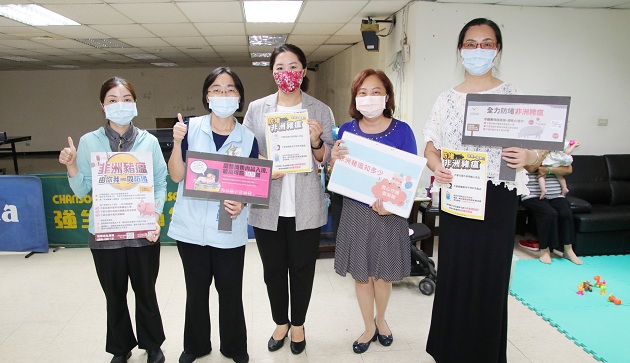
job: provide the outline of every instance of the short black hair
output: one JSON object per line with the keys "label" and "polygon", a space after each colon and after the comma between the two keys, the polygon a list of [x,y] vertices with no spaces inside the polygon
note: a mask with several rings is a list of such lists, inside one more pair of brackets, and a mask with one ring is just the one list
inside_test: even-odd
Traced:
{"label": "short black hair", "polygon": [[202,95],[202,102],[206,110],[210,112],[209,104],[207,98],[208,93],[208,89],[216,79],[221,74],[225,73],[231,76],[237,89],[239,93],[239,107],[236,111],[242,111],[244,106],[244,88],[242,83],[240,79],[237,74],[228,67],[218,67],[211,72],[206,78],[203,84]]}

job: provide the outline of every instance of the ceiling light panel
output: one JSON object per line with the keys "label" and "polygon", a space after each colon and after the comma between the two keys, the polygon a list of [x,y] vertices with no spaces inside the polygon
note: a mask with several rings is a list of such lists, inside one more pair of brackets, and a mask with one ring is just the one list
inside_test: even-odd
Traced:
{"label": "ceiling light panel", "polygon": [[271,57],[271,52],[252,52],[251,54],[251,58],[267,58]]}
{"label": "ceiling light panel", "polygon": [[0,5],[0,16],[2,16],[19,22],[33,26],[67,25],[80,25],[80,24],[59,14],[53,12],[38,5],[30,4],[9,4],[7,5]]}
{"label": "ceiling light panel", "polygon": [[153,65],[157,67],[175,67],[179,66],[175,63],[165,62],[160,62],[156,63],[150,63]]}
{"label": "ceiling light panel", "polygon": [[64,15],[84,25],[109,24],[132,24],[135,22],[107,4],[103,4],[107,1],[99,1],[89,0],[85,3],[77,4],[75,0],[64,0],[42,1],[40,0],[32,2],[47,3],[46,7],[51,10]]}
{"label": "ceiling light panel", "polygon": [[126,54],[127,57],[138,60],[152,60],[159,59],[161,58],[157,56],[152,54],[144,53],[146,54]]}
{"label": "ceiling light panel", "polygon": [[59,64],[57,65],[49,65],[49,67],[61,69],[77,69],[81,67],[74,65]]}
{"label": "ceiling light panel", "polygon": [[249,35],[249,46],[277,46],[282,44],[286,42],[287,36],[286,34],[278,34],[274,35]]}
{"label": "ceiling light panel", "polygon": [[257,23],[294,23],[302,6],[302,1],[244,1],[244,5],[246,22]]}
{"label": "ceiling light panel", "polygon": [[89,45],[95,48],[131,48],[132,46],[117,39],[111,38],[106,39],[76,39],[76,41]]}
{"label": "ceiling light panel", "polygon": [[19,62],[40,62],[40,60],[26,57],[20,56],[0,56],[1,59],[4,59]]}

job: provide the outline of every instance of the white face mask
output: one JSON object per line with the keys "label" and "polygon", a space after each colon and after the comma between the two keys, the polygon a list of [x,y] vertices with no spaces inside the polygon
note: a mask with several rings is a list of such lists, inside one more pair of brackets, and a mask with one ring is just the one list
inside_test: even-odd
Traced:
{"label": "white face mask", "polygon": [[361,97],[357,97],[355,98],[357,110],[366,118],[374,118],[382,115],[385,109],[386,105],[386,96],[365,96]]}
{"label": "white face mask", "polygon": [[104,106],[105,115],[107,119],[121,126],[128,125],[134,117],[138,114],[135,102],[117,102],[112,104],[108,104]]}
{"label": "white face mask", "polygon": [[209,107],[211,111],[221,118],[226,118],[233,114],[239,107],[239,97],[208,97],[208,101]]}
{"label": "white face mask", "polygon": [[485,74],[493,68],[494,64],[494,59],[497,54],[497,49],[485,49],[477,48],[475,49],[461,49],[461,55],[463,59],[462,63],[465,68],[471,75],[480,76]]}

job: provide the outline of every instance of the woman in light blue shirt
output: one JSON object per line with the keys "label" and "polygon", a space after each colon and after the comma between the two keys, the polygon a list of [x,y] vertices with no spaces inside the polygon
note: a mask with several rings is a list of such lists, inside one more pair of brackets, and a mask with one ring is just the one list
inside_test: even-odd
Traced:
{"label": "woman in light blue shirt", "polygon": [[[179,183],[177,198],[167,236],[176,240],[183,266],[187,293],[184,335],[184,349],[179,359],[179,363],[190,363],[212,351],[210,339],[209,288],[214,278],[219,298],[219,330],[221,345],[220,350],[223,355],[237,362],[248,362],[247,337],[242,298],[242,287],[245,247],[247,240],[247,206],[243,203],[227,200],[223,202],[187,197],[182,194],[186,167],[186,151],[192,151],[258,158],[258,147],[254,135],[234,119],[233,113],[244,108],[244,88],[238,76],[229,68],[221,67],[214,70],[205,80],[202,89],[202,102],[210,114],[192,118],[185,123],[178,113],[179,122],[173,127],[174,143],[168,166],[172,180]],[[218,216],[221,208],[225,209],[232,217],[232,231],[218,230]]]}
{"label": "woman in light blue shirt", "polygon": [[[159,240],[160,228],[157,222],[162,212],[166,194],[166,164],[156,137],[134,126],[131,120],[137,115],[135,90],[131,83],[119,77],[114,77],[104,82],[101,87],[100,100],[106,119],[105,125],[82,136],[77,150],[71,137],[68,137],[68,146],[61,151],[59,158],[60,163],[66,165],[70,186],[77,197],[82,198],[92,190],[91,152],[147,152],[152,153],[154,189],[154,215],[156,222],[156,229],[143,238],[119,240],[96,241],[95,232],[94,213],[90,208],[88,243],[92,253],[98,277],[107,301],[107,326],[106,351],[114,355],[111,363],[125,363],[131,355],[131,350],[137,345],[148,352],[147,363],[163,363],[165,358],[160,348],[165,338],[155,290],[155,285],[159,270],[160,248]],[[129,281],[131,281],[136,298],[136,327],[138,339],[135,337],[127,303],[127,292]]]}

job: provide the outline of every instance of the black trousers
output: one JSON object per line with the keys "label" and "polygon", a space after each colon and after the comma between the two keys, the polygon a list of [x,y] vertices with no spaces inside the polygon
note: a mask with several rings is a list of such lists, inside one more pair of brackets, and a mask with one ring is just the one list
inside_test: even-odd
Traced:
{"label": "black trousers", "polygon": [[536,197],[523,200],[522,204],[531,211],[535,218],[540,249],[561,247],[563,245],[571,245],[575,242],[574,223],[573,216],[567,201],[564,197],[560,197],[551,199],[540,199]]}
{"label": "black trousers", "polygon": [[[279,325],[290,323],[299,327],[304,324],[311,296],[317,256],[319,250],[320,228],[296,231],[295,217],[279,217],[277,232],[258,228],[254,228],[254,232],[257,242],[257,246],[261,256],[264,272],[264,280],[266,284],[274,322]],[[289,321],[289,301],[291,309],[291,317]]]}
{"label": "black trousers", "polygon": [[232,357],[242,355],[247,352],[247,335],[243,305],[242,292],[245,246],[229,249],[223,249],[207,246],[203,246],[177,241],[178,250],[182,261],[187,291],[184,334],[184,351],[199,356],[209,354],[212,350],[210,338],[211,325],[210,320],[209,301],[210,287],[214,278],[219,301],[219,320],[220,350],[224,355]]}
{"label": "black trousers", "polygon": [[[115,249],[91,249],[98,277],[106,298],[107,314],[107,324],[106,351],[114,355],[123,355],[130,351],[137,345],[142,349],[151,350],[158,349],[164,341],[165,337],[155,289],[159,269],[160,251],[160,243],[143,247],[127,247]],[[127,301],[128,283],[129,279],[135,294],[136,306],[136,319],[137,341],[132,327]]]}

